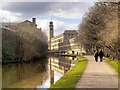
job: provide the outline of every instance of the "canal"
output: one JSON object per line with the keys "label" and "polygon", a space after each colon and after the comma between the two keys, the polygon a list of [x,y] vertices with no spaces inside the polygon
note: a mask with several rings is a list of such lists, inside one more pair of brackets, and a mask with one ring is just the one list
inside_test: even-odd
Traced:
{"label": "canal", "polygon": [[27,63],[11,64],[2,65],[2,88],[48,88],[58,80],[73,66],[74,66],[77,61],[77,59],[73,57],[68,57],[61,56],[57,57],[54,57],[42,58],[39,60],[33,61],[35,62]]}

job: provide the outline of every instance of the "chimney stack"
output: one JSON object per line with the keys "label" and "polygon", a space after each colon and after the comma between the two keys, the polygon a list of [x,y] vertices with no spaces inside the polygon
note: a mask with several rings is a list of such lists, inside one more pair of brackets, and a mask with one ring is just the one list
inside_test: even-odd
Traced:
{"label": "chimney stack", "polygon": [[36,18],[32,18],[32,21],[35,25],[36,23]]}

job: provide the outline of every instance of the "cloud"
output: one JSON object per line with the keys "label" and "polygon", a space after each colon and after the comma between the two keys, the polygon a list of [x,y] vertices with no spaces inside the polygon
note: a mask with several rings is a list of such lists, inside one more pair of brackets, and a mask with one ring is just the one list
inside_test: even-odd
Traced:
{"label": "cloud", "polygon": [[6,5],[2,5],[2,9],[5,10],[10,11],[14,13],[21,13],[22,15],[22,17],[27,18],[25,17],[30,18],[34,16],[43,16],[47,15],[52,16],[58,16],[64,18],[77,18],[81,16],[88,8],[89,7],[94,4],[92,3],[94,2],[10,2]]}
{"label": "cloud", "polygon": [[[77,29],[77,24],[67,24],[64,22],[57,20],[52,20],[54,25],[54,35],[57,35],[64,32],[64,30],[77,30],[78,28]],[[40,21],[40,19],[36,21],[36,22],[38,26],[38,28],[42,28],[42,30],[44,30],[47,34],[48,36],[49,34],[49,24],[50,20],[46,19],[41,19]]]}
{"label": "cloud", "polygon": [[[83,2],[83,0],[34,0],[34,2]],[[26,1],[24,0],[0,0],[3,2],[33,2],[33,0]],[[84,0],[84,2],[99,1],[97,0]],[[114,1],[112,0],[107,0],[110,1]],[[118,0],[114,0],[116,1]],[[102,0],[102,1],[103,1],[104,0]]]}
{"label": "cloud", "polygon": [[[74,2],[70,3],[66,3],[56,4],[55,7],[57,4],[57,7],[60,7],[54,12],[51,12],[51,16],[58,16],[58,17],[71,19],[78,18],[78,19],[82,17],[84,14],[84,13],[88,11],[88,8],[94,4],[93,2],[89,3],[91,2],[87,3],[89,2],[83,2],[75,3],[77,2],[73,3]],[[60,5],[61,7],[58,6]]]}
{"label": "cloud", "polygon": [[[63,32],[64,31],[66,26],[65,23],[65,22],[60,21],[56,20],[52,20],[54,25],[54,31],[55,35],[59,35],[58,34]],[[42,28],[42,30],[44,30],[47,34],[48,36],[49,32],[49,24],[50,20],[46,19],[40,19],[36,21],[37,25],[38,28]]]}
{"label": "cloud", "polygon": [[8,11],[4,10],[0,10],[0,22],[19,22],[23,19],[19,17],[22,15],[19,13],[12,13]]}
{"label": "cloud", "polygon": [[[55,35],[57,35],[64,32],[64,30],[77,30],[78,28],[78,20],[80,21],[84,14],[88,9],[90,7],[95,3],[92,2],[7,2],[3,4],[2,3],[2,8],[0,16],[1,19],[2,17],[2,21],[15,22],[17,22],[23,20],[29,19],[33,17],[37,17],[37,23],[39,29],[40,27],[48,34],[49,27],[49,23],[50,19],[53,21],[54,25],[54,29]],[[47,18],[42,18],[45,17]],[[52,20],[51,18],[52,16]]]}
{"label": "cloud", "polygon": [[[83,2],[83,0],[33,0],[35,1],[32,0],[28,0],[30,1],[26,0],[28,1],[24,0],[1,0],[1,2]],[[84,2],[96,2],[100,1],[105,2],[119,2],[119,0],[84,0]]]}
{"label": "cloud", "polygon": [[65,25],[66,30],[78,30],[78,25],[76,24],[66,24],[66,27]]}

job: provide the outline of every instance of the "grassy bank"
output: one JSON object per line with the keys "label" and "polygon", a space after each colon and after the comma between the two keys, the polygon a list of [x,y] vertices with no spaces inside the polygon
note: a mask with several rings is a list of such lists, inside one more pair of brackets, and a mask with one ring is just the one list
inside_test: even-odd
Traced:
{"label": "grassy bank", "polygon": [[75,88],[77,82],[80,78],[87,64],[87,59],[83,57],[79,56],[78,57],[79,61],[78,62],[75,66],[70,69],[67,73],[54,84],[50,87],[50,89],[57,88],[67,88],[71,89]]}
{"label": "grassy bank", "polygon": [[105,58],[105,59],[109,65],[110,65],[114,68],[116,72],[120,73],[118,65],[119,66],[120,65],[120,61],[116,60],[113,60],[109,58]]}

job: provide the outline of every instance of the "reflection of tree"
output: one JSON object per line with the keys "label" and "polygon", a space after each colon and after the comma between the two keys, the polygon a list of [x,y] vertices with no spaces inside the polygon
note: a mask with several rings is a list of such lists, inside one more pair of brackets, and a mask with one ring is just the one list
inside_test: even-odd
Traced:
{"label": "reflection of tree", "polygon": [[31,63],[23,63],[19,64],[5,65],[3,67],[3,88],[8,88],[6,87],[11,88],[9,87],[16,88],[14,87],[19,88],[35,88],[37,84],[41,85],[45,82],[48,77],[47,70],[47,61],[48,60],[44,59],[40,61],[36,61]]}

